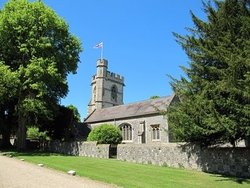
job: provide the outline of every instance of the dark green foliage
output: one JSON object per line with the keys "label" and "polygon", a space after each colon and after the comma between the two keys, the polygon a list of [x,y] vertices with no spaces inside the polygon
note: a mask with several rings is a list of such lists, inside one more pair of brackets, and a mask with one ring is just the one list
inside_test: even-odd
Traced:
{"label": "dark green foliage", "polygon": [[43,122],[41,122],[43,125],[42,129],[48,131],[48,135],[54,140],[59,140],[68,141],[73,140],[75,136],[75,132],[74,123],[75,123],[74,119],[74,115],[72,110],[67,107],[63,106],[58,106],[58,109],[53,113],[54,118],[51,120]]}
{"label": "dark green foliage", "polygon": [[195,27],[190,29],[190,35],[182,36],[174,33],[178,42],[186,52],[190,60],[190,68],[182,67],[188,78],[183,78],[172,81],[172,87],[181,101],[172,107],[168,112],[171,130],[174,130],[175,135],[179,140],[191,142],[199,142],[204,145],[209,145],[219,143],[225,143],[229,142],[233,144],[239,139],[243,139],[250,134],[250,5],[249,1],[237,0],[226,0],[224,1],[214,1],[213,6],[209,3],[204,5],[204,9],[207,14],[207,20],[203,21],[198,18],[192,13],[191,14]]}
{"label": "dark green foliage", "polygon": [[57,105],[52,111],[50,115],[52,118],[49,119],[42,116],[37,116],[36,123],[36,125],[39,125],[39,129],[42,131],[47,131],[49,137],[54,140],[60,140],[69,141],[75,139],[76,134],[78,129],[77,126],[79,123],[80,118],[80,114],[78,112],[77,108],[72,105],[65,107],[66,106]]}
{"label": "dark green foliage", "polygon": [[80,114],[78,110],[75,106],[71,104],[72,105],[68,105],[67,108],[71,110],[73,113],[73,121],[78,122],[82,121],[81,120]]}
{"label": "dark green foliage", "polygon": [[88,137],[88,141],[96,141],[100,144],[117,144],[121,143],[122,139],[122,137],[121,133],[119,129],[113,125],[105,124],[103,124],[93,129],[90,133]]}

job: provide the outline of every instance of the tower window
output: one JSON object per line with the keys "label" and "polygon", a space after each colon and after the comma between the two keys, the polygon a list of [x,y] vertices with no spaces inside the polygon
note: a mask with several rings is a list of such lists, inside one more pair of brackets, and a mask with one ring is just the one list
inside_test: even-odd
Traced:
{"label": "tower window", "polygon": [[113,85],[111,89],[111,100],[117,102],[117,91],[118,93],[116,85]]}

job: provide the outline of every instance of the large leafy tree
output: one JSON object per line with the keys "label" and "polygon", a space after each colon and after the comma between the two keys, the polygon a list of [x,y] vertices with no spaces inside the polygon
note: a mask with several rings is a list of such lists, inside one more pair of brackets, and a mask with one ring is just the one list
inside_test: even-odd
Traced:
{"label": "large leafy tree", "polygon": [[68,91],[67,80],[68,73],[76,73],[77,65],[79,61],[79,54],[81,51],[80,43],[76,37],[70,34],[68,26],[65,21],[56,15],[55,12],[40,1],[30,2],[27,0],[10,0],[0,12],[0,60],[4,66],[8,66],[8,71],[14,74],[17,84],[15,89],[11,90],[17,99],[16,108],[16,113],[18,117],[17,146],[20,149],[25,149],[26,129],[26,125],[30,124],[34,124],[38,116],[49,117],[50,111],[58,102],[60,98],[66,96]]}
{"label": "large leafy tree", "polygon": [[204,9],[208,19],[204,21],[197,17],[191,12],[194,27],[188,29],[189,34],[184,36],[175,33],[176,39],[183,48],[190,59],[189,68],[182,67],[187,76],[179,80],[173,79],[172,84],[173,88],[180,100],[168,112],[171,130],[173,130],[178,139],[190,142],[198,142],[204,145],[208,145],[229,142],[234,144],[236,140],[245,138],[250,135],[250,2],[245,0],[227,0],[223,1],[214,1],[210,3],[204,3]]}

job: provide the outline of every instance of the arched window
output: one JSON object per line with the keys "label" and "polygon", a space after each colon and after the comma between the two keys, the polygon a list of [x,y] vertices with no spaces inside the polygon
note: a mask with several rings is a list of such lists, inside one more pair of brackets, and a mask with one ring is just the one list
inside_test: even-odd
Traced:
{"label": "arched window", "polygon": [[113,85],[111,89],[111,100],[117,102],[117,92],[118,94],[117,86],[115,85]]}
{"label": "arched window", "polygon": [[127,124],[124,124],[120,125],[121,133],[122,131],[122,136],[124,141],[132,141],[132,126],[131,125],[126,123]]}
{"label": "arched window", "polygon": [[159,125],[151,125],[152,135],[152,140],[160,140],[160,130]]}

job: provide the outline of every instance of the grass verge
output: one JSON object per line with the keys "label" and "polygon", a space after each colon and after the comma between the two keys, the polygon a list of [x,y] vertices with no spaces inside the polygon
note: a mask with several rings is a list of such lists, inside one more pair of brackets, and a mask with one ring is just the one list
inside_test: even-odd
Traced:
{"label": "grass verge", "polygon": [[36,164],[41,163],[48,167],[62,171],[75,170],[78,176],[88,177],[91,179],[102,181],[108,183],[115,184],[119,186],[131,188],[140,188],[138,187],[149,188],[154,187],[159,188],[163,187],[166,188],[170,187],[179,188],[192,188],[196,187],[207,188],[219,188],[250,187],[250,179],[241,179],[233,177],[229,177],[218,175],[182,169],[178,169],[172,168],[130,163],[111,159],[101,159],[84,157],[68,156],[50,153],[23,153],[11,152],[10,154],[18,158],[22,158],[28,161]]}

